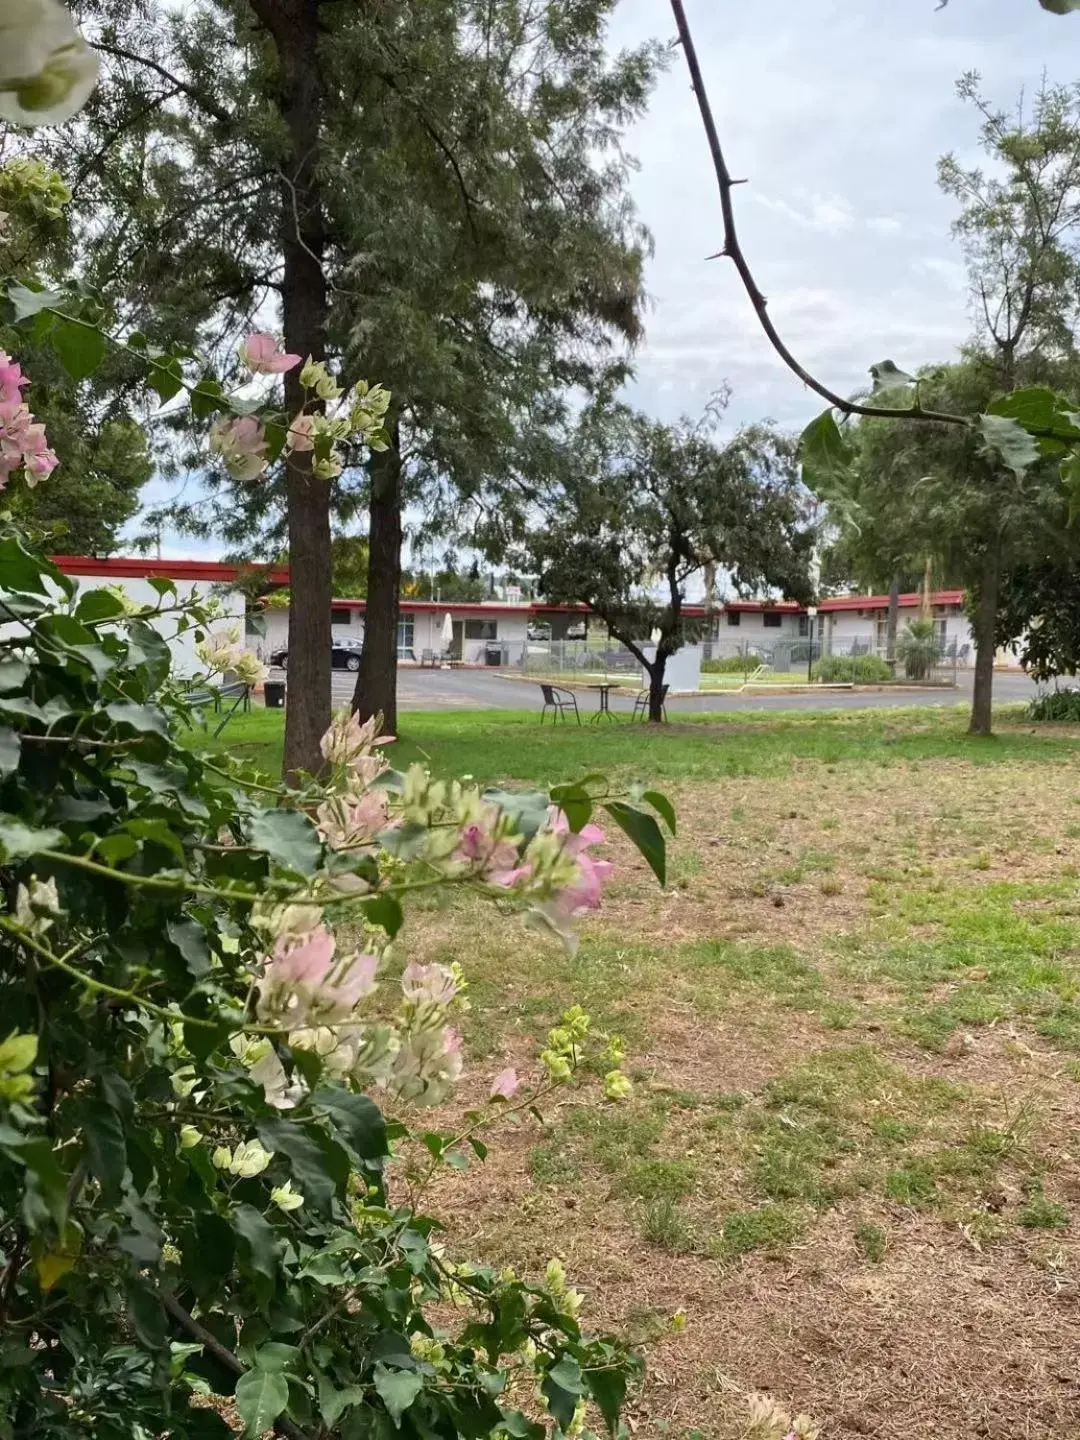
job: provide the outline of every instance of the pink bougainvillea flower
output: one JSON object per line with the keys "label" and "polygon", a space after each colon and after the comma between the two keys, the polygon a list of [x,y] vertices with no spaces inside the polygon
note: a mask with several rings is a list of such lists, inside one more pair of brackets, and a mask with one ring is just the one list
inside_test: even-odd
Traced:
{"label": "pink bougainvillea flower", "polygon": [[517,1093],[520,1083],[515,1070],[508,1068],[499,1073],[492,1082],[490,1093],[490,1100],[501,1099],[508,1101]]}
{"label": "pink bougainvillea flower", "polygon": [[402,990],[406,1000],[417,1005],[427,1004],[442,1007],[448,1006],[458,990],[451,972],[439,964],[424,965],[412,960],[406,968],[402,977]]}
{"label": "pink bougainvillea flower", "polygon": [[577,879],[561,889],[556,896],[556,906],[565,913],[575,915],[598,909],[601,903],[603,882],[609,877],[614,868],[611,862],[594,859],[586,853],[577,855],[578,874]]}
{"label": "pink bougainvillea flower", "polygon": [[4,352],[0,350],[0,403],[21,405],[21,388],[29,383],[28,377],[23,373],[20,364]]}
{"label": "pink bougainvillea flower", "polygon": [[252,415],[219,419],[211,428],[209,443],[211,451],[219,455],[231,475],[238,480],[252,480],[258,478],[268,467],[268,447],[262,423]]}
{"label": "pink bougainvillea flower", "polygon": [[298,452],[312,451],[314,447],[316,428],[316,416],[299,412],[293,419],[289,427],[286,443],[286,448],[291,451]]}
{"label": "pink bougainvillea flower", "polygon": [[270,374],[279,374],[289,371],[303,359],[300,355],[287,353],[282,350],[276,337],[267,332],[255,332],[239,345],[239,355],[241,360],[253,373]]}

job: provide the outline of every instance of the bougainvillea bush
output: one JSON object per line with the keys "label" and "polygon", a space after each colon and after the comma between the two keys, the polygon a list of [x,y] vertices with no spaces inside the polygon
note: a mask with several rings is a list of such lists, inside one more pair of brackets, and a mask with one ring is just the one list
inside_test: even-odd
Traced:
{"label": "bougainvillea bush", "polygon": [[[465,1263],[438,1244],[438,1222],[403,1207],[383,1167],[406,1127],[387,1118],[445,1098],[463,1070],[454,1012],[463,978],[455,970],[409,962],[406,919],[413,894],[466,887],[487,898],[513,952],[515,927],[531,919],[571,944],[574,915],[597,904],[608,865],[594,856],[596,779],[544,795],[483,795],[465,783],[436,781],[419,767],[397,775],[374,728],[341,716],[323,741],[329,778],[289,792],[177,738],[193,720],[152,614],[108,590],[81,591],[14,532],[0,534],[0,1329],[0,1436],[210,1438],[271,1430],[288,1437],[563,1435],[618,1424],[617,1413],[638,1361],[617,1341],[582,1334],[576,1296],[556,1265],[541,1284]],[[508,1071],[484,1079],[491,1098],[458,1137],[417,1130],[433,1164],[482,1163],[492,1120],[536,1104],[603,1048],[576,1010],[555,1031],[529,1082]],[[647,800],[602,801],[660,871],[664,845]],[[617,1049],[606,1058],[606,1105],[628,1088]],[[159,610],[176,605],[163,581]]]}

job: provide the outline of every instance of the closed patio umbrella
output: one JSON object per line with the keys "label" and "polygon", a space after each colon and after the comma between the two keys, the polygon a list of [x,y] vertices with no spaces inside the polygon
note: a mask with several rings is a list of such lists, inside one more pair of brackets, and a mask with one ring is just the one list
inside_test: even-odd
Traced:
{"label": "closed patio umbrella", "polygon": [[450,612],[444,614],[441,631],[441,643],[444,653],[451,649],[453,642],[453,621]]}

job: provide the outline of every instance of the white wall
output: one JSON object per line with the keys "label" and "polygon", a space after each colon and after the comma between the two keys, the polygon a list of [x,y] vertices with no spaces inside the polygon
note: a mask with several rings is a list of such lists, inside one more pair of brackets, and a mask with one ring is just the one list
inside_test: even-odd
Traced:
{"label": "white wall", "polygon": [[[126,578],[106,582],[99,576],[81,577],[73,573],[69,578],[76,582],[80,593],[107,587],[121,589],[133,603],[142,607],[161,605],[171,608],[188,600],[207,600],[213,597],[220,606],[221,614],[210,628],[212,633],[222,632],[238,622],[243,640],[247,601],[243,592],[219,588],[205,582],[173,581],[176,589],[175,600],[167,595],[163,600],[148,579]],[[196,635],[192,628],[181,634],[178,628],[179,616],[174,612],[149,621],[168,642],[172,651],[174,674],[188,675],[205,669],[195,653]]]}

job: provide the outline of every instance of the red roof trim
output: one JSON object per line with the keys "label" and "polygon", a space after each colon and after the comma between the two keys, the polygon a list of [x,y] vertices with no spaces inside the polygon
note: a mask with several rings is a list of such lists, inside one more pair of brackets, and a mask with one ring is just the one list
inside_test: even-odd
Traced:
{"label": "red roof trim", "polygon": [[[525,619],[535,615],[564,614],[575,614],[586,615],[590,613],[587,606],[570,604],[566,605],[539,603],[477,602],[444,602],[400,600],[400,611],[410,613],[437,613],[494,615],[499,614],[521,615]],[[366,599],[353,597],[334,598],[331,603],[333,608],[351,608],[363,612],[366,608]]]}
{"label": "red roof trim", "polygon": [[175,580],[235,581],[241,578],[257,576],[277,584],[288,584],[289,572],[287,567],[271,567],[260,565],[240,566],[210,561],[151,559],[128,557],[93,557],[60,555],[51,557],[63,574],[80,577],[101,577],[110,579],[133,578],[163,578]]}
{"label": "red roof trim", "polygon": [[[820,602],[818,607],[821,612],[852,611],[868,609],[888,609],[889,595],[849,595],[825,599]],[[934,605],[955,605],[964,603],[965,595],[964,590],[946,590],[932,593],[930,602]],[[905,593],[900,596],[899,603],[902,608],[918,607],[922,602],[923,597],[921,593]]]}

